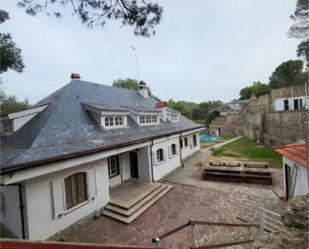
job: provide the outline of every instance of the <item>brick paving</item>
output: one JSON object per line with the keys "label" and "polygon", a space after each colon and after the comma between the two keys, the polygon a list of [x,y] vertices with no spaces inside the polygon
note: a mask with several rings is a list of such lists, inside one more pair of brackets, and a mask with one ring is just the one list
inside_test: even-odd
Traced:
{"label": "brick paving", "polygon": [[[151,238],[185,223],[191,218],[202,220],[218,222],[240,222],[235,218],[245,210],[250,211],[254,214],[256,214],[257,207],[261,206],[265,208],[280,212],[284,205],[275,195],[272,190],[263,186],[248,186],[215,182],[205,182],[193,177],[200,168],[194,166],[198,161],[203,160],[208,156],[209,151],[204,149],[201,153],[190,159],[185,163],[185,167],[178,170],[163,180],[167,183],[173,185],[173,189],[145,212],[131,224],[127,225],[103,216],[81,226],[71,234],[64,237],[65,241],[113,244],[144,245],[152,245]],[[199,244],[207,244],[217,242],[224,242],[248,237],[248,233],[247,229],[241,228],[228,228],[203,226],[196,229],[196,237]],[[192,239],[189,227],[163,240],[161,246],[168,248],[190,248]],[[258,230],[253,228],[252,234],[256,235]],[[243,245],[234,248],[245,248]]]}

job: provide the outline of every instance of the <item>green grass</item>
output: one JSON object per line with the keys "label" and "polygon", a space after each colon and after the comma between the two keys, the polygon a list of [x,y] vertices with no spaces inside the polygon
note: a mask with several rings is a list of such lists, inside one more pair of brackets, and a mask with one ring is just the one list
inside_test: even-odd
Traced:
{"label": "green grass", "polygon": [[235,137],[233,136],[221,136],[221,138],[225,141],[229,140]]}
{"label": "green grass", "polygon": [[278,154],[270,149],[267,148],[252,141],[247,138],[242,138],[232,143],[220,148],[213,151],[213,155],[215,156],[240,157],[246,158],[250,160],[259,161],[267,161],[271,167],[277,168],[282,166],[282,157]]}

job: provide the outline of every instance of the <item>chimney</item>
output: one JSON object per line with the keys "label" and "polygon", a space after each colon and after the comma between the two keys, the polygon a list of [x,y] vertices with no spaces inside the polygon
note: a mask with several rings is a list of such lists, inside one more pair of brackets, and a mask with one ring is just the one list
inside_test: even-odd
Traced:
{"label": "chimney", "polygon": [[139,83],[139,91],[138,89],[139,94],[145,98],[148,98],[149,96],[149,91],[147,86],[145,82],[141,80]]}
{"label": "chimney", "polygon": [[80,79],[81,78],[79,74],[77,73],[71,73],[71,79]]}
{"label": "chimney", "polygon": [[157,102],[155,107],[160,110],[161,110],[162,114],[162,118],[164,122],[165,120],[166,122],[167,118],[166,106],[165,102]]}

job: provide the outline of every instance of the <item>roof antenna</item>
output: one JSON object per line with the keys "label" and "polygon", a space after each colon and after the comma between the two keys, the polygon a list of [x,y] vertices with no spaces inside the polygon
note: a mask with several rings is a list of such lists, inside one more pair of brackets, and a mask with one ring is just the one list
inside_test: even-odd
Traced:
{"label": "roof antenna", "polygon": [[137,77],[138,83],[140,80],[139,70],[137,56],[136,52],[136,48],[134,46],[130,46],[133,51],[135,59],[136,69],[137,73]]}

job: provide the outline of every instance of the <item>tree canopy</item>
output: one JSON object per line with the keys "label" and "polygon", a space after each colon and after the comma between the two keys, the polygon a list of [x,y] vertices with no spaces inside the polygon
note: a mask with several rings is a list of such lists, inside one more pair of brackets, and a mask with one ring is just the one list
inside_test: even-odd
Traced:
{"label": "tree canopy", "polygon": [[[13,41],[10,33],[2,33],[1,31],[0,36],[0,63],[0,73],[6,72],[9,68],[17,72],[21,73],[24,69],[24,65],[21,54],[21,49],[15,46],[17,45],[13,42]],[[3,10],[0,10],[0,24],[4,23],[5,21],[9,19],[9,13]]]}
{"label": "tree canopy", "polygon": [[0,94],[0,104],[1,102],[0,109],[0,113],[3,114],[11,113],[21,111],[27,109],[29,106],[29,102],[26,98],[24,101],[18,101],[15,95],[6,95],[1,89]]}
{"label": "tree canopy", "polygon": [[257,97],[261,95],[270,93],[271,89],[271,88],[269,85],[262,83],[258,81],[259,82],[253,82],[253,84],[247,87],[241,89],[240,93],[240,99],[242,100],[246,99],[250,99],[251,96],[254,95]]}
{"label": "tree canopy", "polygon": [[125,88],[127,89],[136,90],[136,92],[139,88],[139,84],[137,80],[129,78],[125,78],[127,79],[122,79],[114,80],[112,85],[115,87]]}
{"label": "tree canopy", "polygon": [[26,13],[34,16],[41,12],[45,12],[48,15],[52,15],[59,18],[63,15],[63,8],[68,9],[71,13],[79,18],[81,22],[91,28],[95,26],[104,26],[108,20],[120,20],[123,26],[127,25],[134,27],[134,35],[147,37],[155,33],[154,27],[161,22],[163,8],[156,3],[149,0],[43,0],[45,1],[37,0],[18,0],[18,6],[25,9]]}
{"label": "tree canopy", "polygon": [[290,60],[280,64],[271,75],[269,79],[269,86],[272,88],[277,88],[296,85],[302,84],[306,82],[307,82],[308,77],[308,73],[307,71],[303,71],[303,61],[299,60]]}
{"label": "tree canopy", "polygon": [[296,7],[296,8],[293,15],[291,15],[291,19],[293,20],[293,24],[290,28],[288,33],[290,37],[293,37],[301,40],[301,41],[297,48],[297,55],[306,59],[307,63],[307,68],[309,65],[309,38],[308,40],[309,34],[309,1],[307,0],[297,0]]}
{"label": "tree canopy", "polygon": [[220,100],[212,101],[208,101],[200,103],[191,102],[185,101],[175,101],[171,99],[166,103],[168,107],[178,111],[183,115],[190,119],[192,119],[196,121],[196,122],[203,123],[207,125],[212,121],[215,116],[214,115],[212,111],[214,109],[222,105],[223,104]]}

